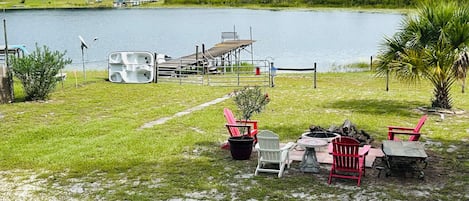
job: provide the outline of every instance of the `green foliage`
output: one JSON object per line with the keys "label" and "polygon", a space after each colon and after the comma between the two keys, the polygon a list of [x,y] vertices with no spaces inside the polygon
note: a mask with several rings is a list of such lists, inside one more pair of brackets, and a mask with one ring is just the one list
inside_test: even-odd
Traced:
{"label": "green foliage", "polygon": [[70,59],[64,59],[64,57],[66,52],[62,53],[57,51],[51,52],[47,46],[41,48],[36,45],[36,50],[27,56],[20,58],[13,57],[12,62],[12,70],[14,74],[21,82],[26,95],[25,100],[45,100],[54,89],[58,80],[56,76],[66,65],[72,62]]}
{"label": "green foliage", "polygon": [[246,87],[234,93],[236,93],[236,94],[234,98],[234,101],[236,105],[242,114],[242,119],[249,120],[251,117],[253,113],[260,113],[270,101],[268,94],[263,94],[260,87],[258,86],[254,86],[256,87]]}
{"label": "green foliage", "polygon": [[[428,80],[434,85],[434,97],[432,101],[432,107],[450,109],[452,108],[452,104],[450,94],[451,87],[457,78],[466,77],[457,74],[457,72],[453,66],[457,63],[462,64],[457,60],[463,57],[459,56],[468,51],[469,43],[469,8],[467,4],[459,4],[453,1],[428,1],[421,4],[417,11],[416,15],[411,15],[405,19],[399,32],[391,38],[386,38],[383,51],[379,58],[379,64],[377,70],[378,75],[384,75],[389,72],[399,79],[414,82],[424,78]],[[467,64],[462,67],[467,69]]]}

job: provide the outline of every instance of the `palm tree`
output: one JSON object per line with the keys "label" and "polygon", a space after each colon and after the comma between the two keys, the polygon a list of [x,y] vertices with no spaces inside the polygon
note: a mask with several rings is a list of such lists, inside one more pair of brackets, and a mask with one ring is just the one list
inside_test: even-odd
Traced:
{"label": "palm tree", "polygon": [[451,109],[452,105],[450,94],[450,90],[452,86],[457,79],[463,79],[463,88],[468,66],[467,55],[469,44],[469,7],[465,4],[459,4],[452,1],[448,2],[444,1],[431,1],[421,2],[416,14],[407,16],[403,21],[400,30],[391,38],[385,38],[382,51],[379,57],[379,63],[377,70],[377,75],[385,75],[389,73],[399,79],[412,82],[418,81],[421,79],[426,79],[430,81],[434,87],[434,97],[432,101],[432,107],[438,108]]}

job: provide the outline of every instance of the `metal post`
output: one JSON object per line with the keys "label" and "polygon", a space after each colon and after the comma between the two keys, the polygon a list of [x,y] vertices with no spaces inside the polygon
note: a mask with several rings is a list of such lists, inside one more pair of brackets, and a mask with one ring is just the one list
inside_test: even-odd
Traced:
{"label": "metal post", "polygon": [[276,72],[274,68],[274,64],[272,61],[270,64],[270,71],[269,69],[270,73],[270,86],[273,87],[275,86],[274,81],[275,74]]}
{"label": "metal post", "polygon": [[370,56],[370,71],[373,71],[373,56]]}
{"label": "metal post", "polygon": [[236,40],[236,28],[234,24],[233,27],[233,40]]}
{"label": "metal post", "polygon": [[196,55],[195,54],[196,58],[196,68],[198,68],[199,64],[198,63],[198,59],[199,49],[198,51],[199,47],[200,46],[196,45],[196,53],[195,51]]}
{"label": "metal post", "polygon": [[158,83],[157,77],[158,75],[158,66],[157,55],[158,55],[155,51],[154,56],[154,77],[153,81],[154,83]]}
{"label": "metal post", "polygon": [[86,80],[86,72],[85,68],[84,53],[84,47],[82,44],[81,48],[82,58],[82,65],[84,77],[85,82]]}
{"label": "metal post", "polygon": [[315,90],[317,86],[317,84],[316,86],[317,82],[317,64],[315,61],[313,69],[314,71],[314,77],[313,80],[314,78],[313,84]]}
{"label": "metal post", "polygon": [[[253,52],[253,43],[251,42],[251,43],[250,48],[251,46],[251,61],[252,65],[254,65]],[[250,27],[250,39],[251,41],[253,40],[252,33],[252,27]]]}

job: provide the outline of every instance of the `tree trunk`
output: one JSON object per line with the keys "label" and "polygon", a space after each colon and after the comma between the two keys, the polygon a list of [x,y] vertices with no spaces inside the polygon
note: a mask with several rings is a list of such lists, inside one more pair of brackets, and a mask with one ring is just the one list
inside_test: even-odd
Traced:
{"label": "tree trunk", "polygon": [[434,94],[435,96],[433,101],[432,99],[432,107],[435,108],[451,109],[452,105],[450,96],[450,92],[451,84],[452,86],[451,80],[442,80],[438,83],[434,83],[435,86],[434,90]]}
{"label": "tree trunk", "polygon": [[465,93],[465,87],[466,81],[466,77],[464,76],[462,83],[462,93]]}

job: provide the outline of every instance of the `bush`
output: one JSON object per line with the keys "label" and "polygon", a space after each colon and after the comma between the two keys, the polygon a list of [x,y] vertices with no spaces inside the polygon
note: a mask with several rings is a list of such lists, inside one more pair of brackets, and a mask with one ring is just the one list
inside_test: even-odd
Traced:
{"label": "bush", "polygon": [[15,77],[17,77],[21,82],[26,95],[25,100],[47,100],[49,93],[53,91],[59,78],[55,77],[66,65],[71,63],[72,59],[64,59],[66,51],[63,53],[57,51],[51,52],[48,47],[44,46],[41,48],[36,45],[36,50],[30,54],[20,58],[13,57],[12,60],[11,66]]}
{"label": "bush", "polygon": [[241,118],[244,120],[249,120],[251,117],[253,113],[260,113],[264,108],[270,101],[268,94],[263,94],[260,87],[258,86],[254,86],[256,87],[246,87],[236,92],[236,96],[234,97],[234,101],[237,106],[239,111],[243,114]]}

